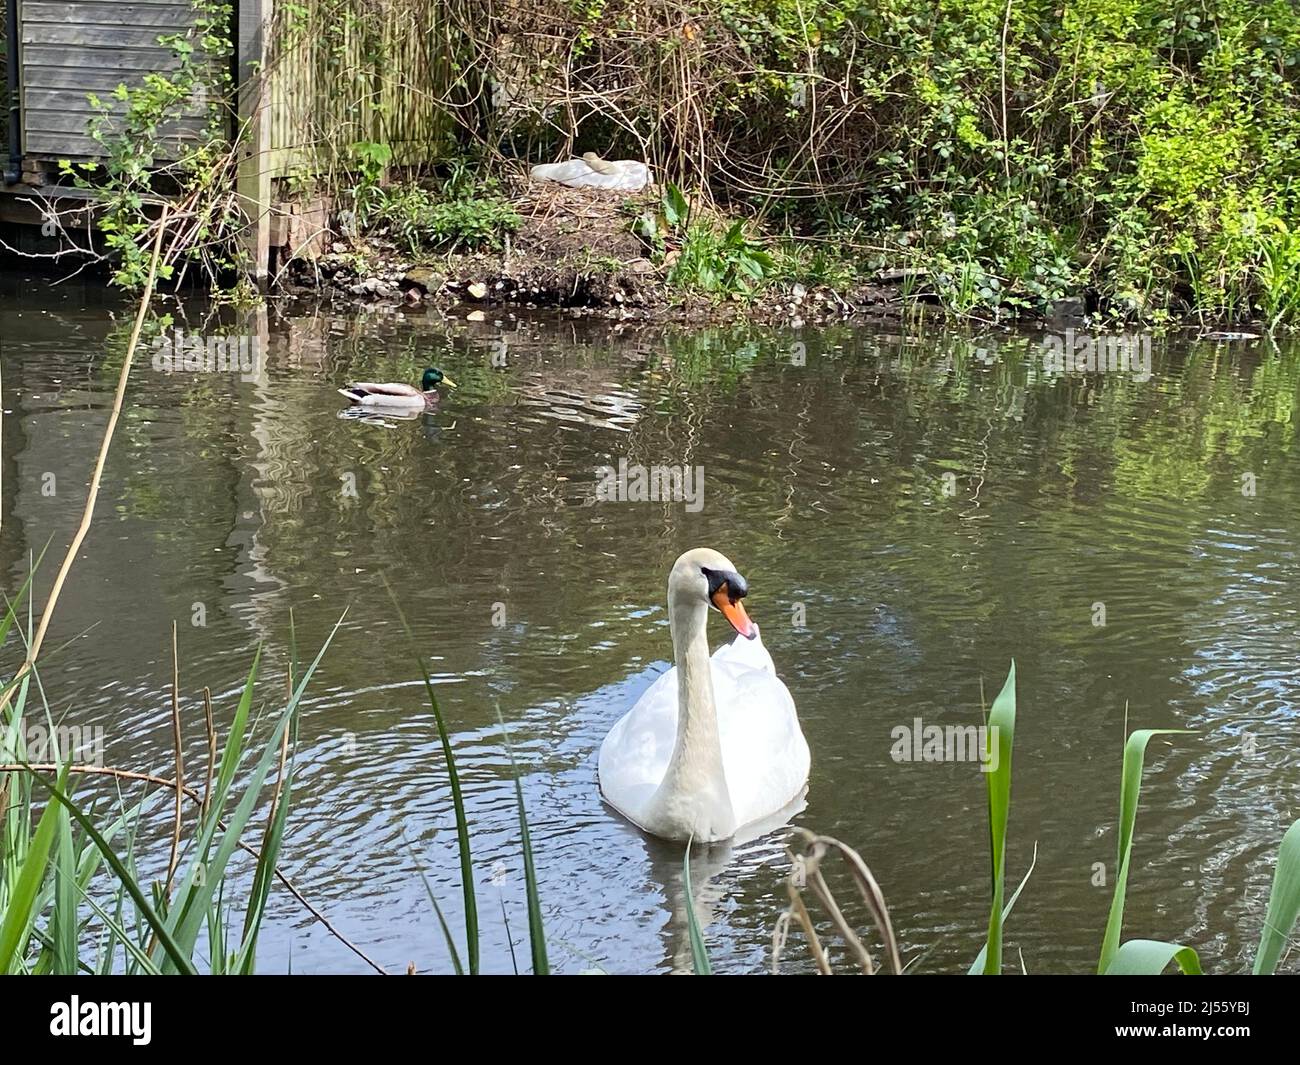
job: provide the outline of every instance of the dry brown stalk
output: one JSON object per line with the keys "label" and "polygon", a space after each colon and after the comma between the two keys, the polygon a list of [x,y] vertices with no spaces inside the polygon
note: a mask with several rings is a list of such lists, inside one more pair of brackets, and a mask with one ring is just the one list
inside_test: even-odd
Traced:
{"label": "dry brown stalk", "polygon": [[133,359],[148,312],[156,280],[168,218],[168,210],[165,206],[155,239],[145,287],[140,299],[135,320],[119,377],[113,403],[93,471],[81,520],[61,563],[34,637],[24,661],[0,698],[0,713],[7,709],[23,677],[31,672],[37,659],[64,584],[91,526],[104,468],[122,406]]}
{"label": "dry brown stalk", "polygon": [[792,831],[791,846],[786,849],[793,865],[786,885],[791,905],[779,918],[773,934],[773,971],[777,970],[792,924],[797,922],[805,934],[818,972],[825,975],[833,974],[830,962],[803,897],[804,889],[810,890],[830,916],[831,922],[864,973],[871,976],[876,970],[869,951],[845,916],[822,873],[822,866],[828,855],[837,854],[842,858],[879,932],[890,968],[896,974],[901,974],[902,968],[898,947],[883,894],[871,871],[857,851],[832,837],[819,835],[801,828]]}
{"label": "dry brown stalk", "polygon": [[165,888],[166,897],[170,900],[172,887],[179,856],[183,816],[184,761],[179,701],[179,666],[176,623],[174,620],[172,633],[173,679],[171,697],[171,713],[174,747],[176,779],[181,785],[175,789],[175,806],[172,841]]}

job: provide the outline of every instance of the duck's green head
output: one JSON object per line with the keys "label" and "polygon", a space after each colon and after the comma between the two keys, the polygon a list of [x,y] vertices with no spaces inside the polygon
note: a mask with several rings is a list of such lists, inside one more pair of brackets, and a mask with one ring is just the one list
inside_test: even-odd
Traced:
{"label": "duck's green head", "polygon": [[422,391],[428,392],[433,390],[439,385],[444,384],[450,388],[456,388],[456,384],[439,369],[430,367],[426,369],[423,374],[421,386]]}

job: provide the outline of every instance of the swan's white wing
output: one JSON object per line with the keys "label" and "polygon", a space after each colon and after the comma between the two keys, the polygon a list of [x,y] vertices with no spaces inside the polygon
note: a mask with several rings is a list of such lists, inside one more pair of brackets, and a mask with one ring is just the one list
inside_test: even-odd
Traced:
{"label": "swan's white wing", "polygon": [[570,159],[562,162],[534,165],[529,172],[532,180],[551,181],[572,186],[581,184],[597,173],[582,159]]}
{"label": "swan's white wing", "polygon": [[613,173],[599,173],[581,159],[571,159],[560,163],[534,165],[530,173],[533,180],[554,181],[572,187],[588,187],[629,191],[639,191],[649,183],[650,174],[645,162],[626,160],[615,162]]}
{"label": "swan's white wing", "polygon": [[677,722],[677,671],[675,666],[657,678],[632,707],[616,724],[603,741],[599,752],[598,771],[601,790],[607,800],[628,818],[639,824],[643,822],[642,814],[666,773],[675,741]]}
{"label": "swan's white wing", "polygon": [[766,817],[785,807],[802,792],[808,778],[811,756],[798,721],[793,699],[783,682],[777,677],[771,658],[758,637],[751,641],[739,637],[713,655],[713,677],[724,770],[734,813],[740,827]]}
{"label": "swan's white wing", "polygon": [[[780,810],[802,791],[809,772],[809,754],[789,692],[776,675],[772,660],[759,637],[752,641],[739,637],[714,653],[711,664],[725,776],[738,825],[744,825]],[[637,824],[667,771],[676,736],[678,711],[677,671],[675,666],[659,677],[609,733],[600,749],[598,769],[602,791],[609,802]]]}

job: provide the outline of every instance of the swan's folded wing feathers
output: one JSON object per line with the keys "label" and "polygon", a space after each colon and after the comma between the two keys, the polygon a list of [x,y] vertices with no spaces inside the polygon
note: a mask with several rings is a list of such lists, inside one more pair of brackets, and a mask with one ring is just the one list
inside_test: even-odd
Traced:
{"label": "swan's folded wing feathers", "polygon": [[[801,792],[808,778],[809,754],[790,692],[776,674],[772,659],[760,639],[739,638],[719,648],[710,659],[727,791],[740,827],[778,812]],[[616,724],[601,746],[598,767],[601,789],[608,801],[637,824],[666,774],[674,747],[678,721],[677,672],[675,666],[659,677]]]}
{"label": "swan's folded wing feathers", "polygon": [[764,818],[782,808],[801,791],[808,777],[810,758],[791,694],[775,673],[770,656],[758,640],[748,641],[739,638],[731,647],[733,653],[715,660],[714,679],[724,766],[733,807],[740,825]]}
{"label": "swan's folded wing feathers", "polygon": [[598,773],[601,789],[607,800],[634,821],[664,778],[672,754],[677,729],[677,678],[674,666],[657,678],[632,707],[613,727],[601,745],[598,761]]}
{"label": "swan's folded wing feathers", "polygon": [[761,634],[752,640],[737,635],[733,641],[718,648],[712,657],[713,662],[717,665],[723,664],[756,670],[775,675],[775,664],[763,643]]}

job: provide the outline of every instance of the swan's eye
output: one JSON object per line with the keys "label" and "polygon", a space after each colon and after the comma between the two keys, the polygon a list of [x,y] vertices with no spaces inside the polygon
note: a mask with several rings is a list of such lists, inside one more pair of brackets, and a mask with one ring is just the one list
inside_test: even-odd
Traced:
{"label": "swan's eye", "polygon": [[708,582],[708,596],[712,600],[720,588],[726,585],[727,597],[733,604],[747,595],[748,589],[746,580],[738,573],[731,571],[701,567],[701,572]]}

